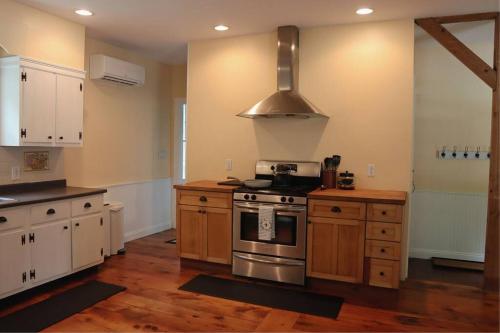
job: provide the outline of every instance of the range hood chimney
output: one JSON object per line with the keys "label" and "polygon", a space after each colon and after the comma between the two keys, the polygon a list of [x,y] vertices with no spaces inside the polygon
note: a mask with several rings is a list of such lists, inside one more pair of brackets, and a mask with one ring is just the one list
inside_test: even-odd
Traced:
{"label": "range hood chimney", "polygon": [[298,93],[298,76],[299,72],[298,68],[299,64],[299,29],[295,26],[282,26],[278,28],[278,38],[277,87],[278,91],[270,96],[262,100],[249,109],[237,115],[241,117],[252,118],[301,118],[305,119],[315,117],[329,118]]}

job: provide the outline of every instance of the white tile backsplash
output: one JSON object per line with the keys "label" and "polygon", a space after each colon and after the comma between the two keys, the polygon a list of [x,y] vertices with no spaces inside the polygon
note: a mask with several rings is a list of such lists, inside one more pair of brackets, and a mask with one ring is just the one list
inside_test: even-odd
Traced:
{"label": "white tile backsplash", "polygon": [[[0,184],[6,184],[30,182],[52,180],[65,178],[64,169],[64,159],[63,148],[31,147],[0,147]],[[50,169],[45,171],[36,171],[24,172],[24,152],[28,151],[49,151],[49,161]],[[11,180],[11,168],[15,166],[19,166],[21,170],[21,177],[16,180]]]}

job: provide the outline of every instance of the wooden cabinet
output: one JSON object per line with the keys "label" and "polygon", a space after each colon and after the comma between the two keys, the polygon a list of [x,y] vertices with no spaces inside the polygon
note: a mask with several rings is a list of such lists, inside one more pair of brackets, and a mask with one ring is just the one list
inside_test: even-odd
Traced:
{"label": "wooden cabinet", "polygon": [[363,279],[364,246],[365,236],[365,222],[356,220],[315,217],[309,217],[308,222],[307,276],[350,282],[362,283]]}
{"label": "wooden cabinet", "polygon": [[104,235],[102,215],[100,213],[72,219],[71,223],[72,233],[72,266],[73,270],[80,270],[80,269],[92,266],[103,261]]}
{"label": "wooden cabinet", "polygon": [[32,283],[39,284],[70,272],[71,270],[71,240],[70,219],[66,220],[36,225],[30,229],[30,239],[31,267],[30,271],[33,272],[31,276]]}
{"label": "wooden cabinet", "polygon": [[227,193],[207,191],[198,191],[178,190],[177,195],[177,246],[179,257],[200,260],[223,264],[231,264],[232,239],[232,221],[231,194]]}
{"label": "wooden cabinet", "polygon": [[85,76],[85,72],[15,56],[0,58],[0,95],[3,96],[0,105],[0,146],[80,146],[83,141],[83,80]]}

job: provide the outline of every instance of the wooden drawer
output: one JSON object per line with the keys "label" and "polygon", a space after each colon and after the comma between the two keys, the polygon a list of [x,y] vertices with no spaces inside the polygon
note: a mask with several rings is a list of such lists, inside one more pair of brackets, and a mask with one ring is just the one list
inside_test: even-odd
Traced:
{"label": "wooden drawer", "polygon": [[368,204],[367,209],[367,219],[370,221],[375,221],[397,223],[401,223],[403,216],[403,206],[399,205],[383,204]]}
{"label": "wooden drawer", "polygon": [[399,288],[400,274],[400,261],[387,260],[377,259],[370,259],[369,268],[369,285],[374,286],[389,288]]}
{"label": "wooden drawer", "polygon": [[27,210],[24,208],[12,208],[8,209],[0,209],[0,231],[3,231],[23,227],[25,226],[27,214]]}
{"label": "wooden drawer", "polygon": [[334,201],[328,200],[309,200],[309,204],[308,211],[309,216],[324,217],[336,218],[343,219],[350,219],[365,220],[366,214],[366,204],[359,202]]}
{"label": "wooden drawer", "polygon": [[58,220],[66,219],[70,218],[71,214],[71,205],[69,201],[55,201],[44,204],[38,205],[31,207],[30,215],[31,223],[34,224]]}
{"label": "wooden drawer", "polygon": [[381,240],[397,242],[401,242],[401,225],[393,223],[373,222],[368,222],[366,230],[366,238],[373,240]]}
{"label": "wooden drawer", "polygon": [[221,208],[232,208],[232,197],[231,193],[202,191],[177,190],[177,202],[178,204],[194,206],[210,207]]}
{"label": "wooden drawer", "polygon": [[101,212],[103,209],[103,195],[93,196],[83,197],[78,199],[74,199],[71,203],[72,209],[72,216],[79,216],[84,215]]}
{"label": "wooden drawer", "polygon": [[367,240],[365,244],[365,256],[368,257],[375,258],[396,260],[400,260],[400,243],[384,241],[374,240]]}

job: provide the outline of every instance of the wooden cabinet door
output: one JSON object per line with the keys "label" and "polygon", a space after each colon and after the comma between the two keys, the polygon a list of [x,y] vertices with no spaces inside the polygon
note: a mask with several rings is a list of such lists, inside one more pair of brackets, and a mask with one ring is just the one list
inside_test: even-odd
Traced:
{"label": "wooden cabinet door", "polygon": [[55,112],[56,90],[56,74],[40,70],[28,68],[21,69],[26,75],[26,79],[22,81],[21,118],[22,129],[26,131],[26,135],[22,139],[24,145],[39,144],[49,144],[54,142],[55,130]]}
{"label": "wooden cabinet door", "polygon": [[74,271],[84,267],[99,263],[103,261],[104,235],[104,229],[101,223],[101,214],[96,214],[72,219],[72,266]]}
{"label": "wooden cabinet door", "polygon": [[177,235],[178,245],[177,247],[179,256],[184,258],[195,259],[202,259],[203,255],[203,216],[201,212],[201,208],[196,206],[177,205]]}
{"label": "wooden cabinet door", "polygon": [[56,110],[55,125],[56,131],[56,135],[55,139],[57,144],[78,144],[82,142],[83,128],[83,79],[61,75],[57,75],[57,87]]}
{"label": "wooden cabinet door", "polygon": [[232,210],[228,209],[207,207],[208,208],[202,208],[203,222],[203,258],[208,261],[223,264],[230,264],[232,255],[231,253],[232,249]]}
{"label": "wooden cabinet door", "polygon": [[[28,238],[24,231],[17,229],[17,230],[0,233],[0,296],[23,289],[29,279],[28,268],[28,253],[27,249]],[[26,280],[23,279],[23,274],[27,274],[25,275]],[[23,235],[25,240],[23,243]]]}
{"label": "wooden cabinet door", "polygon": [[308,229],[307,272],[308,276],[341,281],[361,283],[363,279],[364,246],[365,232],[365,222],[356,220],[309,217]]}
{"label": "wooden cabinet door", "polygon": [[31,281],[37,284],[42,283],[53,278],[71,272],[71,232],[69,219],[51,223],[46,223],[33,227],[30,231],[34,236],[34,240],[31,244],[31,267],[35,272],[35,278]]}

